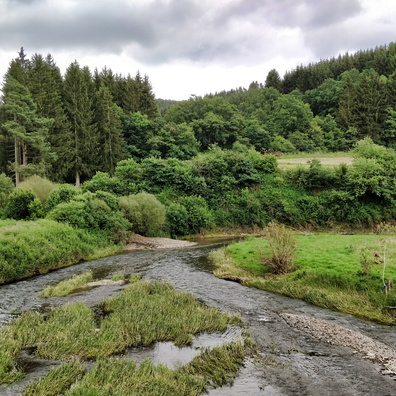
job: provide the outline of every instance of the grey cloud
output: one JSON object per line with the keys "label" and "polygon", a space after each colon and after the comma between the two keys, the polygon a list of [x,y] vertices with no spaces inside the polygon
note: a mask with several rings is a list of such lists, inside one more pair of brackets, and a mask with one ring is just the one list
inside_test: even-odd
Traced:
{"label": "grey cloud", "polygon": [[77,2],[78,6],[74,9],[60,11],[53,3],[45,0],[8,1],[7,16],[0,16],[0,47],[7,49],[14,49],[23,46],[29,51],[29,47],[41,47],[52,50],[84,50],[92,52],[118,54],[126,50],[137,60],[154,64],[164,63],[172,60],[181,59],[194,61],[245,64],[272,56],[277,49],[272,36],[274,29],[292,28],[299,29],[305,37],[306,42],[315,53],[321,53],[323,45],[318,40],[325,28],[329,29],[361,12],[361,6],[358,0],[220,0],[210,2],[206,0],[162,0],[134,2],[123,0],[106,1],[102,0]]}

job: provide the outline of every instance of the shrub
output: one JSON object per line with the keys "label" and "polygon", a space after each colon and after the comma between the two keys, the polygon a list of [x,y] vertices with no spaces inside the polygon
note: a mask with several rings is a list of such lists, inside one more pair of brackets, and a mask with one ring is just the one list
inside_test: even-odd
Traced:
{"label": "shrub", "polygon": [[4,214],[6,218],[11,218],[17,220],[33,220],[43,216],[43,210],[41,202],[33,192],[29,190],[16,189],[14,192],[9,195],[5,209]]}
{"label": "shrub", "polygon": [[5,206],[7,198],[8,198],[9,194],[11,194],[14,188],[14,185],[11,179],[12,178],[7,177],[3,172],[1,175],[0,173],[0,208],[4,206]]}
{"label": "shrub", "polygon": [[33,192],[39,199],[43,205],[45,205],[52,191],[56,189],[57,185],[49,180],[45,178],[41,177],[37,175],[34,175],[23,181],[18,185],[17,189],[25,190],[29,190]]}
{"label": "shrub", "polygon": [[194,233],[198,233],[210,227],[213,223],[213,217],[204,198],[197,196],[188,196],[181,199],[179,203],[183,205],[186,208],[188,216],[188,224],[190,231]]}
{"label": "shrub", "polygon": [[46,205],[46,210],[49,211],[61,203],[65,203],[69,202],[76,196],[81,193],[80,188],[72,185],[66,184],[62,184],[56,189],[51,192],[48,198]]}
{"label": "shrub", "polygon": [[121,197],[119,201],[119,205],[124,215],[132,224],[132,230],[143,235],[154,235],[160,232],[164,228],[166,212],[164,205],[157,200],[154,195],[143,192],[138,194]]}
{"label": "shrub", "polygon": [[102,172],[97,172],[92,178],[91,180],[87,181],[83,184],[83,192],[89,191],[91,192],[102,191],[110,193],[117,195],[122,195],[123,191],[123,186],[119,179],[115,177],[111,177],[108,173]]}
{"label": "shrub", "polygon": [[265,230],[269,238],[269,243],[271,251],[271,257],[264,260],[264,265],[276,274],[284,274],[292,271],[294,268],[293,262],[296,249],[296,243],[292,234],[285,226],[274,223],[270,223]]}
{"label": "shrub", "polygon": [[171,237],[175,237],[178,235],[184,235],[188,234],[189,230],[188,223],[188,214],[186,208],[182,205],[177,203],[173,203],[167,208],[166,215],[166,220],[167,224]]}
{"label": "shrub", "polygon": [[95,197],[95,194],[90,193],[86,193],[75,198],[77,199],[67,203],[58,204],[47,216],[46,218],[70,225],[77,228],[96,231],[103,230],[116,242],[120,242],[126,239],[127,234],[126,232],[131,224],[124,218],[119,210],[114,211],[102,200]]}

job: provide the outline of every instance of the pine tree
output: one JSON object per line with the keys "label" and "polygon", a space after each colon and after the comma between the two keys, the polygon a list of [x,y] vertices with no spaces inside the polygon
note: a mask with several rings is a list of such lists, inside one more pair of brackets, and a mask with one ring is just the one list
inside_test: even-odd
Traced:
{"label": "pine tree", "polygon": [[51,119],[38,116],[36,105],[29,90],[12,77],[8,77],[4,89],[4,104],[3,109],[6,120],[3,125],[8,137],[12,139],[14,144],[14,158],[12,168],[15,174],[15,182],[17,186],[24,176],[35,174],[45,175],[52,156],[51,150],[47,140],[47,135],[48,129],[52,123]]}
{"label": "pine tree", "polygon": [[66,113],[70,127],[67,134],[64,138],[62,154],[62,159],[68,170],[74,173],[76,185],[80,185],[81,177],[91,177],[94,173],[96,163],[98,159],[98,140],[93,111],[92,94],[94,89],[88,69],[81,69],[76,61],[67,68],[64,83],[64,104]]}
{"label": "pine tree", "polygon": [[113,174],[117,163],[126,157],[126,153],[125,150],[126,144],[122,136],[120,116],[122,111],[113,101],[108,87],[102,84],[99,90],[96,94],[95,109],[95,120],[98,128],[99,148],[99,154],[98,158],[100,159],[99,169],[108,173]]}
{"label": "pine tree", "polygon": [[51,179],[62,180],[62,175],[63,165],[61,160],[61,156],[63,148],[63,137],[67,132],[68,125],[62,101],[62,93],[63,83],[59,68],[55,64],[50,54],[45,60],[42,55],[34,54],[31,60],[31,66],[28,75],[28,86],[37,105],[38,116],[52,118],[54,121],[48,133],[48,141],[57,157],[52,166]]}

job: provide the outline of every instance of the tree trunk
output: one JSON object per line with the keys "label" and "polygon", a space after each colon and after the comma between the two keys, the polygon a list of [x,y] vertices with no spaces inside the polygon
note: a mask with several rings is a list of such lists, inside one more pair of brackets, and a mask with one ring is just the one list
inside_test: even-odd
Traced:
{"label": "tree trunk", "polygon": [[19,148],[20,150],[19,144],[17,138],[15,138],[14,141],[14,152],[15,158],[14,156],[15,162],[15,184],[17,188],[20,182],[19,168],[20,160],[20,153]]}
{"label": "tree trunk", "polygon": [[76,186],[79,187],[81,183],[80,182],[80,174],[77,170],[76,173]]}

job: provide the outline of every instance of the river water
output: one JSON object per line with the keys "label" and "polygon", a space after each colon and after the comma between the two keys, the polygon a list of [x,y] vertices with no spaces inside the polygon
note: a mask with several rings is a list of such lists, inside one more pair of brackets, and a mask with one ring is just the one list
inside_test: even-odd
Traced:
{"label": "river water", "polygon": [[[84,263],[11,284],[0,286],[0,325],[21,312],[30,309],[45,309],[45,303],[37,296],[45,286],[54,284],[91,268],[97,278],[111,277],[116,274],[139,274],[145,279],[157,279],[172,283],[178,289],[191,293],[201,302],[232,314],[240,314],[258,345],[260,360],[247,362],[233,386],[212,390],[209,395],[216,396],[228,395],[267,396],[293,395],[348,396],[363,395],[396,396],[396,382],[392,377],[382,374],[379,366],[363,358],[348,348],[326,344],[301,331],[288,326],[279,314],[286,313],[302,314],[315,318],[324,319],[366,335],[396,349],[396,336],[394,328],[366,322],[347,315],[326,310],[283,296],[245,287],[238,284],[219,279],[212,275],[213,268],[207,257],[210,251],[218,248],[230,241],[206,241],[206,245],[189,248],[131,252]],[[66,302],[81,301],[92,307],[104,299],[119,292],[122,287],[108,287],[104,286],[65,297],[49,299],[51,304],[62,304]],[[136,352],[155,358],[162,353],[166,361],[173,361],[177,350],[171,345],[165,343],[148,350]],[[0,395],[17,395],[23,383],[6,388],[0,386]],[[200,346],[214,341],[204,335],[194,341]],[[39,376],[49,368],[42,367],[28,376],[28,381]],[[127,351],[131,355],[137,351]]]}

